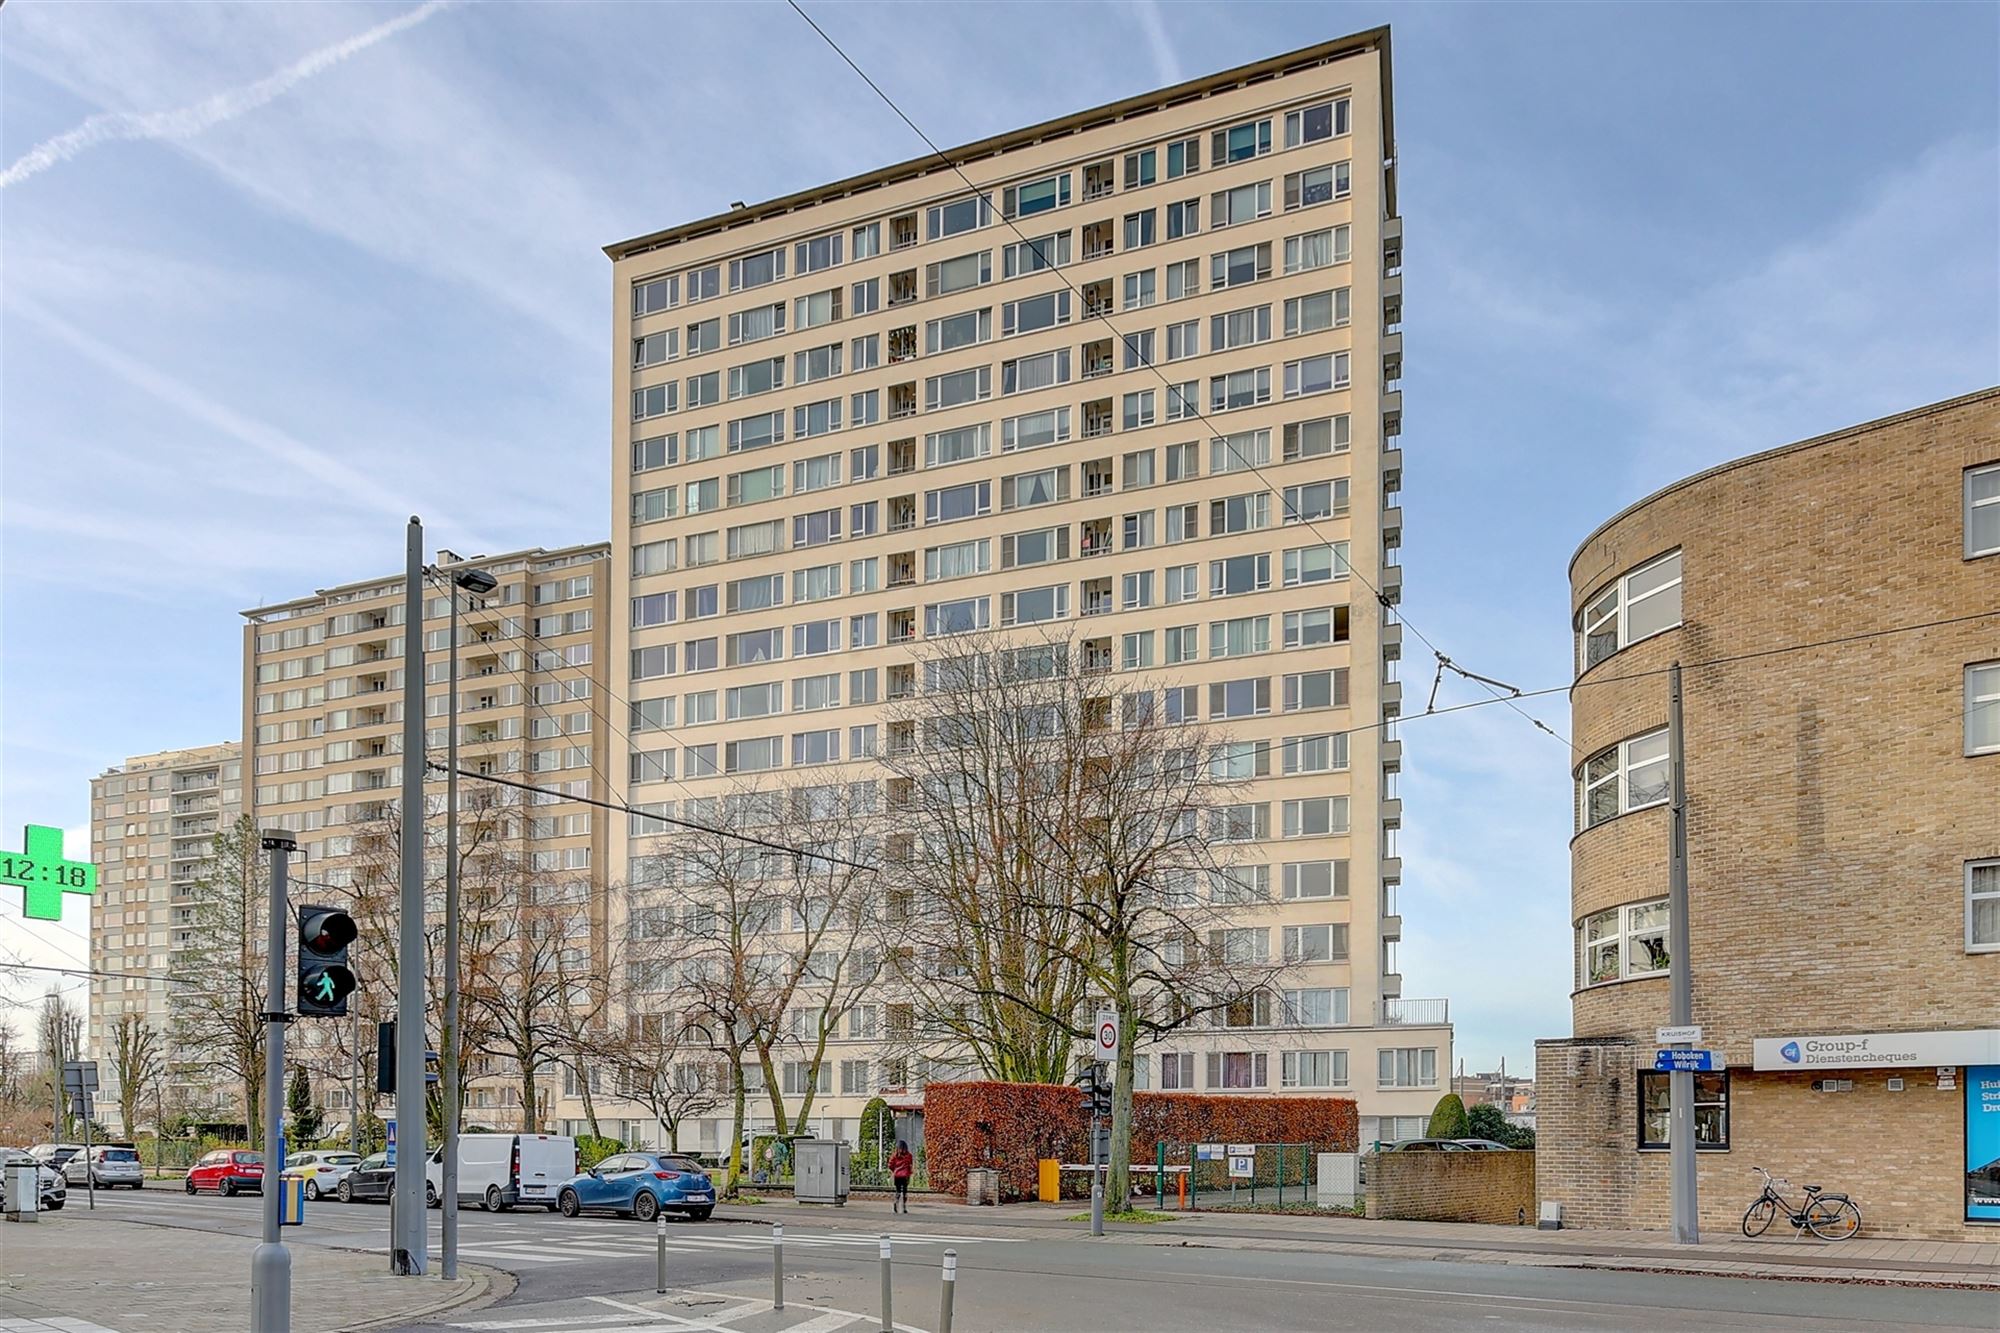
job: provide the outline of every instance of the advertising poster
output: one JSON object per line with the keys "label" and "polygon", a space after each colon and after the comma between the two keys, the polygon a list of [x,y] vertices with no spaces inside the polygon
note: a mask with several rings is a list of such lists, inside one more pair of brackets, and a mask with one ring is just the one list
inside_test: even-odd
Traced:
{"label": "advertising poster", "polygon": [[2000,1066],[1976,1066],[1965,1069],[1964,1092],[1965,1102],[1966,1220],[2000,1222]]}

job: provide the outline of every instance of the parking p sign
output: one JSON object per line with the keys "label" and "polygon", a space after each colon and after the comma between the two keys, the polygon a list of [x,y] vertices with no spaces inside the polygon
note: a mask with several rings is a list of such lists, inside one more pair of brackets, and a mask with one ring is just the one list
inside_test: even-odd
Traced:
{"label": "parking p sign", "polygon": [[1113,1008],[1099,1010],[1095,1026],[1095,1058],[1099,1061],[1115,1061],[1119,1054],[1119,1027],[1117,1011]]}

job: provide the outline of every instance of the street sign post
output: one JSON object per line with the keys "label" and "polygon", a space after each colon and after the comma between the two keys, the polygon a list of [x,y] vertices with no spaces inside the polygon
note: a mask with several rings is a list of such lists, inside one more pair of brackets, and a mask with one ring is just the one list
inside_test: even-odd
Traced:
{"label": "street sign post", "polygon": [[92,1150],[91,1135],[93,1113],[92,1096],[99,1086],[98,1072],[94,1062],[82,1061],[64,1062],[63,1081],[65,1090],[76,1107],[82,1121],[83,1130],[86,1185],[89,1207],[94,1211],[94,1174],[89,1165]]}
{"label": "street sign post", "polygon": [[1657,1050],[1654,1071],[1675,1072],[1711,1072],[1716,1068],[1713,1051],[1675,1048]]}
{"label": "street sign post", "polygon": [[1246,1179],[1254,1177],[1255,1171],[1254,1167],[1255,1159],[1254,1155],[1233,1154],[1229,1158],[1229,1176],[1233,1179]]}
{"label": "street sign post", "polygon": [[1101,1062],[1114,1062],[1118,1059],[1120,1046],[1118,1014],[1116,1008],[1101,1008],[1097,1014],[1095,1029],[1095,1058]]}
{"label": "street sign post", "polygon": [[65,860],[63,832],[60,828],[30,824],[25,827],[22,853],[0,852],[0,883],[24,890],[24,917],[59,922],[65,892],[88,896],[94,892],[98,875],[94,863]]}

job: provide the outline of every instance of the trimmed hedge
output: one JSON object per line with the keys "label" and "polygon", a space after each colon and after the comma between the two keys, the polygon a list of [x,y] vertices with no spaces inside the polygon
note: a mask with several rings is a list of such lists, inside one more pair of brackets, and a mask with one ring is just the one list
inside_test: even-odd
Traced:
{"label": "trimmed hedge", "polygon": [[[1072,1163],[1089,1160],[1088,1122],[1078,1089],[1063,1085],[991,1082],[927,1084],[924,1094],[924,1137],[932,1190],[963,1195],[967,1170],[989,1166],[1000,1170],[1002,1198],[1009,1200],[1037,1197],[1039,1160],[1046,1157]],[[1137,1171],[1152,1161],[1157,1142],[1175,1145],[1213,1141],[1306,1144],[1319,1151],[1355,1152],[1359,1143],[1356,1103],[1344,1098],[1215,1095],[1135,1092],[1132,1146]],[[1088,1196],[1088,1180],[1082,1173],[1065,1177],[1065,1195]]]}

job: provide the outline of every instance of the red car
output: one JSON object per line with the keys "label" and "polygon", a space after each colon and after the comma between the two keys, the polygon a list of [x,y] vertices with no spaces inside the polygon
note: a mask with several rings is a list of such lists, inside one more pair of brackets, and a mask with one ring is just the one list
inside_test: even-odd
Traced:
{"label": "red car", "polygon": [[262,1192],[263,1162],[261,1153],[237,1150],[219,1150],[203,1156],[188,1172],[185,1183],[186,1193],[193,1194],[204,1191],[212,1191],[231,1197],[240,1190]]}

